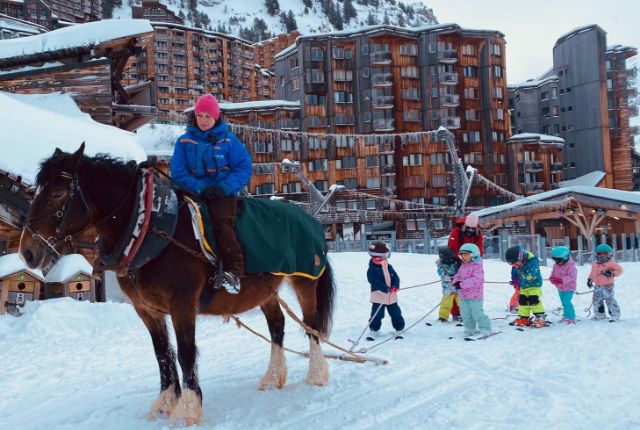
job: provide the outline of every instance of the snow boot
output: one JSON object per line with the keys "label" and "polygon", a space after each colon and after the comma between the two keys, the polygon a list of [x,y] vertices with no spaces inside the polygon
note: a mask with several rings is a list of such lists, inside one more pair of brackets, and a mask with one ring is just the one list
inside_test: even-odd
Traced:
{"label": "snow boot", "polygon": [[515,320],[513,325],[521,327],[522,326],[527,326],[531,325],[531,320],[527,317],[521,317]]}
{"label": "snow boot", "polygon": [[403,333],[405,332],[402,330],[396,330],[395,335],[395,340],[400,340],[404,338]]}
{"label": "snow boot", "polygon": [[377,337],[379,332],[378,331],[370,330],[366,338],[367,341],[375,341]]}

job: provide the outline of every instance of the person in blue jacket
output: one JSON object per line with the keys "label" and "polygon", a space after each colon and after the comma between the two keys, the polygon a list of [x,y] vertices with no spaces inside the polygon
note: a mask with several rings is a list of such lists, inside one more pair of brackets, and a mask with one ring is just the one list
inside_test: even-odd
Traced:
{"label": "person in blue jacket", "polygon": [[[519,306],[518,313],[519,318],[514,323],[518,326],[526,326],[531,325],[537,327],[543,327],[547,325],[542,300],[542,283],[543,281],[539,266],[539,259],[531,252],[524,249],[519,246],[512,246],[505,252],[505,259],[512,267],[511,275],[512,279],[512,284],[517,284],[519,288],[520,292],[518,299]],[[533,314],[533,322],[530,318],[530,314]]]}
{"label": "person in blue jacket", "polygon": [[235,194],[248,184],[252,173],[252,164],[250,155],[243,144],[234,134],[229,131],[227,125],[220,116],[219,101],[209,93],[198,98],[195,105],[193,120],[189,121],[186,132],[176,142],[170,168],[171,177],[181,187],[199,196],[206,202],[213,221],[215,238],[222,262],[224,274],[222,284],[227,291],[234,294],[239,292],[241,278],[244,274],[244,264],[242,250],[235,233],[237,203]]}

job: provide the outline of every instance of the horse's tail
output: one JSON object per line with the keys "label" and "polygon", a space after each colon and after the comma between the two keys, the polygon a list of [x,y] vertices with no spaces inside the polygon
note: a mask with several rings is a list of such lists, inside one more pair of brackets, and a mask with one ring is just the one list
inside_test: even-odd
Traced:
{"label": "horse's tail", "polygon": [[327,260],[325,268],[317,283],[316,288],[317,318],[318,326],[318,330],[326,336],[330,334],[332,323],[335,293],[335,286],[332,268]]}

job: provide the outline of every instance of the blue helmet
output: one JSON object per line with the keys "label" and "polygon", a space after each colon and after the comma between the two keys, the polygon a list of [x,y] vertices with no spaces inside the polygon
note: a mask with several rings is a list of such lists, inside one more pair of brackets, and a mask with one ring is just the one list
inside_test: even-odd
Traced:
{"label": "blue helmet", "polygon": [[551,254],[552,259],[556,260],[567,261],[571,255],[570,250],[568,247],[564,246],[557,246],[552,249]]}
{"label": "blue helmet", "polygon": [[611,246],[608,245],[603,243],[604,244],[600,244],[595,248],[595,252],[598,253],[603,253],[612,254],[613,250]]}
{"label": "blue helmet", "polygon": [[472,260],[477,260],[480,256],[480,251],[477,245],[470,243],[465,243],[460,247],[459,252],[460,253],[470,253],[472,258]]}

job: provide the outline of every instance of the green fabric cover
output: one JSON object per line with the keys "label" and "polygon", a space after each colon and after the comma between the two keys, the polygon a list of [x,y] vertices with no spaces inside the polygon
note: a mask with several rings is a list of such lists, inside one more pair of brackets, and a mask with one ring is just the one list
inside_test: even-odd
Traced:
{"label": "green fabric cover", "polygon": [[[319,222],[294,204],[264,199],[248,198],[238,201],[238,214],[236,224],[236,234],[243,249],[246,273],[255,273],[266,272],[291,274],[296,272],[318,277],[326,264],[324,229]],[[210,220],[205,204],[200,205],[204,219]],[[213,234],[207,234],[207,239],[214,248]],[[205,222],[205,231],[211,232],[210,222]]]}

